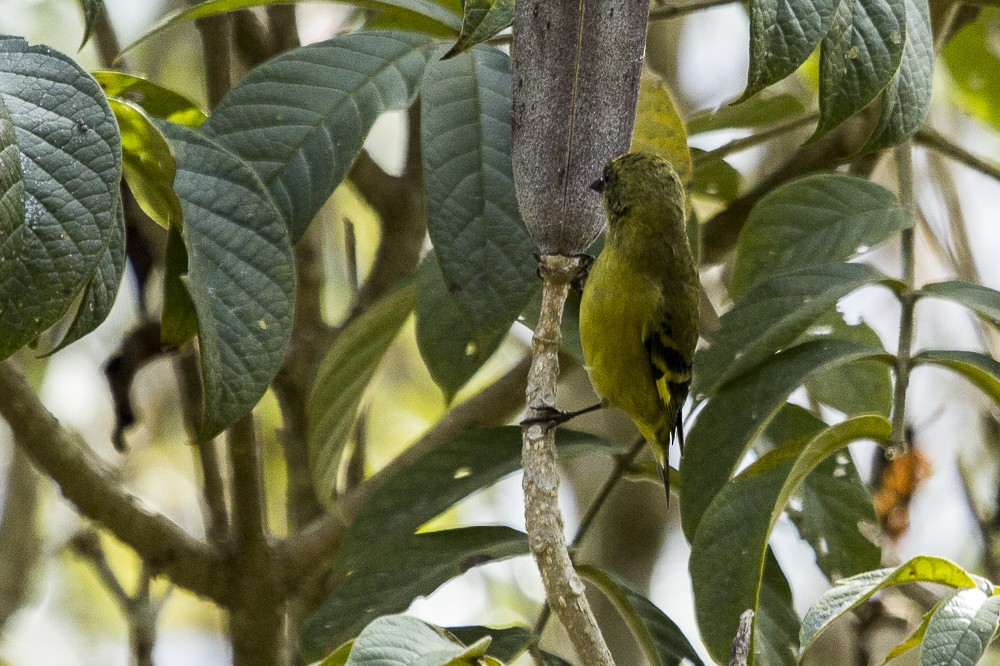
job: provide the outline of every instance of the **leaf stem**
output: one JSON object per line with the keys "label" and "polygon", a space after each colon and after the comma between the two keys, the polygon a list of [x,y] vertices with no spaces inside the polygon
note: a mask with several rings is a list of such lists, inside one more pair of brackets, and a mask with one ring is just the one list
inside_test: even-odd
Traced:
{"label": "leaf stem", "polygon": [[[895,379],[892,414],[892,431],[888,455],[897,456],[905,452],[909,445],[905,434],[906,414],[905,416],[906,396],[912,363],[911,354],[914,329],[914,312],[917,296],[914,290],[915,257],[914,252],[915,229],[912,226],[902,231],[901,240],[902,277],[909,290],[900,297],[901,303],[900,330],[895,365]],[[914,198],[912,164],[912,146],[909,141],[895,148],[895,156],[897,165],[900,203],[906,209],[914,212]]]}
{"label": "leaf stem", "polygon": [[989,177],[1000,182],[1000,168],[973,154],[932,129],[925,127],[917,132],[914,139],[917,143],[933,150]]}

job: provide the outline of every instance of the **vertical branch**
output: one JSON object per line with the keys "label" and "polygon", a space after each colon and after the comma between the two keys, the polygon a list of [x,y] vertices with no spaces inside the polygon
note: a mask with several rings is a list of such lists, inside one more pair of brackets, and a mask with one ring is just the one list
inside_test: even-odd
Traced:
{"label": "vertical branch", "polygon": [[235,548],[236,597],[230,608],[230,621],[234,653],[234,665],[241,666],[281,664],[283,657],[284,621],[282,591],[277,583],[266,517],[266,500],[262,471],[259,440],[251,412],[229,428],[227,439],[232,475],[233,518],[233,541]]}
{"label": "vertical branch", "polygon": [[[914,242],[915,236],[914,227],[902,230],[901,242],[902,277],[907,287],[907,292],[900,297],[901,303],[900,330],[895,365],[895,380],[893,399],[891,445],[889,451],[890,455],[898,455],[905,452],[908,447],[905,431],[906,417],[905,412],[907,391],[912,363],[911,355],[914,327],[914,312],[916,301],[916,295],[913,291],[915,270]],[[914,213],[914,203],[911,142],[906,142],[895,149],[898,177],[900,205]]]}
{"label": "vertical branch", "polygon": [[8,619],[24,604],[32,569],[39,555],[40,541],[35,516],[38,503],[38,475],[32,466],[27,454],[18,447],[13,447],[7,472],[0,525],[0,635]]}
{"label": "vertical branch", "polygon": [[228,91],[231,86],[230,16],[224,14],[196,20],[196,24],[201,36],[205,65],[206,91],[209,108],[215,108]]}
{"label": "vertical branch", "polygon": [[[595,666],[610,665],[614,663],[585,595],[585,586],[575,571],[568,551],[562,516],[558,504],[559,480],[554,430],[537,423],[524,427],[522,460],[524,471],[525,517],[530,546],[541,574],[548,602],[564,626],[583,663]],[[545,254],[540,261],[541,274],[544,281],[540,317],[532,341],[532,362],[528,378],[527,393],[528,414],[532,419],[543,416],[554,407],[559,368],[558,353],[561,340],[560,324],[564,305],[570,285],[580,271],[580,258]]]}

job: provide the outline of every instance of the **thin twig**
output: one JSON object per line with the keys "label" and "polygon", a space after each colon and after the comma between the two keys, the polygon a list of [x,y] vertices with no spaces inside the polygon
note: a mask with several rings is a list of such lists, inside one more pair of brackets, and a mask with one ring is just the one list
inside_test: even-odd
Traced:
{"label": "thin twig", "polygon": [[92,36],[95,44],[101,66],[105,68],[115,67],[127,72],[128,66],[124,58],[116,61],[116,58],[121,51],[121,47],[107,8],[106,4],[102,2],[98,6],[96,15],[94,20]]}
{"label": "thin twig", "polygon": [[[539,570],[549,603],[565,628],[581,660],[588,665],[611,666],[614,662],[585,594],[585,586],[573,567],[565,537],[562,515],[558,503],[559,474],[556,465],[555,430],[538,423],[524,425],[522,456],[525,521],[531,550]],[[579,275],[581,258],[555,255],[542,255],[539,265],[543,281],[542,304],[538,323],[532,339],[532,363],[528,378],[527,399],[529,419],[541,417],[554,407],[559,366],[558,353],[561,340],[560,324],[565,301],[571,284]]]}
{"label": "thin twig", "polygon": [[198,19],[195,22],[201,36],[205,69],[207,101],[210,109],[214,109],[222,99],[228,91],[231,85],[230,16],[224,14]]}
{"label": "thin twig", "polygon": [[1000,182],[1000,168],[973,154],[932,129],[925,127],[915,134],[914,139],[918,144],[934,150],[958,162],[995,180]]}
{"label": "thin twig", "polygon": [[5,480],[0,522],[0,636],[7,621],[24,604],[31,580],[31,574],[40,552],[40,538],[36,518],[39,476],[24,451],[17,447],[13,447]]}
{"label": "thin twig", "polygon": [[229,595],[229,584],[222,574],[223,560],[216,550],[193,538],[164,516],[145,510],[138,499],[123,489],[91,450],[61,427],[56,419],[48,412],[32,389],[8,361],[0,364],[0,414],[10,425],[16,444],[26,452],[36,466],[58,484],[64,497],[74,504],[81,514],[105,526],[120,540],[134,549],[156,572],[165,574],[179,585],[216,601],[225,602]]}
{"label": "thin twig", "polygon": [[726,156],[755,147],[774,138],[782,135],[814,122],[818,119],[818,113],[812,113],[767,130],[755,133],[749,136],[731,141],[718,148],[698,154],[694,159],[695,167],[701,166],[713,160],[721,159]]}
{"label": "thin twig", "polygon": [[[898,456],[906,451],[909,445],[905,433],[906,417],[905,412],[907,391],[912,362],[911,353],[914,329],[914,312],[917,295],[913,292],[915,267],[914,229],[910,227],[902,231],[901,239],[902,278],[909,290],[900,297],[901,305],[899,339],[895,363],[895,379],[893,400],[891,445],[887,453],[894,456]],[[899,200],[902,207],[914,212],[914,198],[912,164],[912,146],[909,141],[896,148],[895,152],[899,184]]]}

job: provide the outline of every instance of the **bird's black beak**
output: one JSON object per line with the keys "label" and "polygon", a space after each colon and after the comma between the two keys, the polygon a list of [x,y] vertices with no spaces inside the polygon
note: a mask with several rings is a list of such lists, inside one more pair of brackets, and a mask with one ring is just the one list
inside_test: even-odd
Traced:
{"label": "bird's black beak", "polygon": [[605,183],[603,177],[596,180],[588,186],[589,188],[599,193],[603,193],[605,188]]}

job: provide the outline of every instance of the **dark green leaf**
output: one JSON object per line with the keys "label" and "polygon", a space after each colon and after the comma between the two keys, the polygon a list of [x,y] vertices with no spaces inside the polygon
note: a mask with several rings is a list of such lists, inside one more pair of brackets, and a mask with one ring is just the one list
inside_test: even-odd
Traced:
{"label": "dark green leaf", "polygon": [[202,124],[206,117],[194,102],[174,91],[160,86],[148,79],[116,71],[100,71],[92,74],[109,97],[115,97],[140,106],[150,115],[154,117],[194,128]]}
{"label": "dark green leaf", "polygon": [[182,231],[188,255],[188,276],[186,284],[197,311],[205,406],[199,440],[209,440],[253,408],[265,392],[281,365],[290,335],[295,297],[295,271],[288,234],[269,196],[247,164],[215,142],[188,127],[164,122],[159,126],[175,150],[177,166],[175,189],[181,201],[185,223]]}
{"label": "dark green leaf", "polygon": [[[355,566],[342,572],[333,594],[306,623],[301,638],[302,652],[307,659],[315,659],[357,634],[359,630],[379,615],[404,611],[417,597],[429,594],[442,584],[476,566],[529,553],[527,535],[506,527],[466,527],[450,530],[413,535],[396,542],[396,547],[372,553],[357,562]],[[360,646],[357,641],[351,655],[352,661]]]}
{"label": "dark green leaf", "polygon": [[805,343],[780,352],[767,362],[727,384],[701,410],[687,438],[687,445],[681,463],[681,493],[680,504],[683,528],[686,535],[692,538],[704,512],[727,481],[752,441],[758,436],[792,391],[814,373],[839,364],[866,358],[891,364],[893,357],[882,350],[844,341],[830,339]]}
{"label": "dark green leaf", "polygon": [[932,364],[946,367],[959,373],[975,385],[992,399],[994,403],[1000,405],[1000,363],[988,356],[977,352],[948,350],[928,350],[920,353],[912,359],[914,364]]}
{"label": "dark green leaf", "polygon": [[1000,292],[985,286],[960,280],[927,284],[917,292],[922,296],[947,299],[965,306],[996,328],[1000,328]]}
{"label": "dark green leaf", "polygon": [[541,650],[543,661],[540,666],[573,666],[570,662],[556,655]]}
{"label": "dark green leaf", "polygon": [[416,306],[416,337],[420,353],[434,381],[444,392],[449,403],[457,392],[495,351],[505,337],[505,333],[479,337],[473,334],[463,314],[447,290],[436,256],[427,256],[419,269],[419,290]]}
{"label": "dark green leaf", "polygon": [[773,552],[768,547],[765,560],[763,573],[753,628],[755,652],[760,663],[769,666],[797,666],[796,656],[800,626],[798,615],[794,607],[790,586]]}
{"label": "dark green leaf", "polygon": [[164,344],[176,347],[180,347],[195,336],[198,331],[197,315],[194,304],[182,278],[188,272],[188,258],[180,228],[173,226],[168,230],[167,245],[165,255],[165,268],[163,310],[161,322],[161,340]]}
{"label": "dark green leaf", "polygon": [[830,28],[840,0],[808,0],[797,2],[783,2],[779,0],[753,0],[750,4],[750,62],[748,84],[740,100],[751,96],[794,72],[812,53]]}
{"label": "dark green leaf", "polygon": [[968,113],[982,121],[991,124],[994,129],[1000,129],[1000,77],[985,75],[983,73],[1000,71],[1000,54],[991,47],[990,42],[1000,25],[1000,13],[994,8],[982,7],[978,19],[962,28],[945,46],[942,55],[954,86],[954,94],[948,96]]}
{"label": "dark green leaf", "polygon": [[862,151],[877,150],[894,146],[910,138],[924,122],[930,107],[933,69],[935,53],[927,0],[905,0],[906,12],[906,34],[903,55],[898,71],[882,95],[882,110],[878,125]]}
{"label": "dark green leaf", "polygon": [[857,177],[835,174],[821,174],[796,180],[772,191],[754,207],[739,237],[730,290],[734,298],[738,298],[755,284],[773,275],[801,268],[845,260],[883,242],[897,232],[912,225],[912,217],[906,209],[898,205],[894,194],[881,186]]}
{"label": "dark green leaf", "polygon": [[532,256],[533,245],[519,217],[511,169],[510,89],[510,57],[495,49],[480,45],[450,60],[436,62],[428,68],[421,90],[421,138],[429,233],[449,292],[458,304],[475,338],[490,338],[506,332],[537,287],[536,263]]}
{"label": "dark green leaf", "polygon": [[[30,46],[21,38],[0,37],[0,98],[7,109],[18,147],[23,189],[16,171],[5,181],[4,221],[0,241],[0,359],[7,357],[60,319],[94,278],[116,232],[116,213],[121,167],[120,139],[114,117],[98,84],[72,60],[46,46]],[[8,162],[13,159],[9,124],[5,124],[2,148]],[[21,212],[20,218],[7,217]]]}
{"label": "dark green leaf", "polygon": [[789,120],[806,112],[805,107],[797,96],[787,93],[771,95],[765,94],[734,105],[726,105],[714,111],[700,112],[687,121],[688,134],[692,135],[731,128],[758,128]]}
{"label": "dark green leaf", "polygon": [[918,556],[894,568],[886,568],[863,573],[838,582],[811,607],[803,620],[800,636],[801,651],[806,651],[814,639],[836,619],[867,600],[878,591],[897,585],[915,582],[931,582],[958,588],[978,588],[977,580],[956,564],[942,558],[927,556]]}
{"label": "dark green leaf", "polygon": [[[0,247],[4,246],[9,238],[20,231],[25,223],[25,186],[16,134],[16,128],[4,102],[0,95]],[[0,267],[0,277],[6,278],[8,272]],[[6,256],[5,250],[0,256]]]}
{"label": "dark green leaf", "polygon": [[979,589],[962,589],[954,592],[933,612],[928,623],[920,653],[921,666],[974,666],[979,662],[1000,626],[1000,596],[988,595]]}
{"label": "dark green leaf", "polygon": [[504,662],[512,661],[536,642],[537,636],[530,628],[519,626],[514,626],[503,628],[498,628],[479,626],[469,626],[465,627],[451,627],[446,630],[466,645],[470,645],[488,635],[492,640],[486,653]]}
{"label": "dark green leaf", "polygon": [[[522,437],[520,428],[511,426],[470,430],[456,436],[410,464],[405,471],[391,478],[371,496],[358,512],[346,534],[338,555],[338,568],[342,570],[359,565],[375,551],[386,549],[396,550],[395,540],[408,537],[419,527],[473,492],[486,487],[520,468]],[[610,450],[605,442],[593,436],[560,428],[559,449],[561,457],[597,450]]]}
{"label": "dark green leaf", "polygon": [[650,601],[607,572],[592,566],[580,566],[576,568],[579,575],[600,589],[620,614],[639,644],[647,660],[654,666],[676,666],[684,659],[697,666],[701,666],[702,662],[697,653],[678,626]]}
{"label": "dark green leaf", "polygon": [[109,102],[121,130],[123,158],[123,174],[135,199],[146,215],[165,228],[182,223],[183,217],[179,200],[173,188],[176,171],[175,159],[166,140],[140,106],[118,98],[110,98]]}
{"label": "dark green leaf", "polygon": [[386,351],[413,310],[418,289],[412,281],[406,281],[365,311],[341,331],[319,366],[309,397],[308,407],[309,425],[308,444],[310,464],[315,489],[321,501],[330,501],[336,494],[336,486],[342,451],[350,434],[363,394]]}
{"label": "dark green leaf", "polygon": [[462,29],[458,39],[454,46],[442,58],[447,59],[466,51],[474,45],[488,40],[511,25],[514,12],[514,0],[464,0],[464,13]]}
{"label": "dark green leaf", "polygon": [[820,137],[867,106],[890,82],[900,66],[906,38],[906,0],[846,0],[839,3],[835,17],[821,45],[820,74],[820,119],[813,139]]}
{"label": "dark green leaf", "polygon": [[408,108],[414,98],[428,61],[437,46],[425,36],[389,31],[353,33],[283,53],[251,71],[224,98],[203,126],[207,133],[249,162],[271,193],[290,230],[292,242],[298,239],[353,164],[373,123],[383,112]]}
{"label": "dark green leaf", "polygon": [[[699,351],[694,364],[695,373],[693,390],[696,396],[713,394],[728,381],[743,374],[794,342],[819,318],[830,311],[841,298],[866,285],[879,283],[893,286],[894,282],[867,264],[838,263],[807,268],[770,278],[758,284],[728,312],[721,319],[721,326],[710,338],[711,345]],[[875,344],[881,344],[876,337]]]}
{"label": "dark green leaf", "polygon": [[[147,40],[182,23],[252,7],[297,4],[303,0],[207,0],[195,6],[173,12],[162,19],[141,37],[124,48],[122,54],[126,53]],[[349,4],[362,8],[378,10],[401,9],[421,15],[438,23],[453,34],[457,33],[461,27],[461,18],[455,13],[446,8],[443,3],[432,0],[349,0]],[[342,3],[348,0],[325,0],[331,2]]]}
{"label": "dark green leaf", "polygon": [[[849,416],[865,413],[878,413],[888,417],[891,408],[893,384],[890,369],[882,363],[866,361],[842,365],[816,375],[806,382],[806,388],[814,399]],[[847,324],[839,312],[831,310],[812,324],[800,341],[830,337],[877,347],[883,346],[878,334],[869,326],[863,322],[853,325]]]}
{"label": "dark green leaf", "polygon": [[84,15],[84,34],[80,46],[81,50],[89,40],[93,30],[95,20],[100,11],[104,11],[103,0],[78,0]]}
{"label": "dark green leaf", "polygon": [[[455,19],[450,19],[447,25],[420,12],[393,6],[369,12],[371,16],[364,24],[365,29],[374,30],[400,30],[419,33],[454,41],[459,31]],[[434,0],[437,4],[442,6],[457,17],[463,16],[462,0]]]}
{"label": "dark green leaf", "polygon": [[116,208],[116,221],[110,241],[100,259],[95,272],[86,287],[70,328],[56,347],[47,354],[52,354],[80,339],[94,330],[107,318],[113,306],[125,271],[126,261],[126,230],[123,206],[119,195]]}
{"label": "dark green leaf", "polygon": [[891,424],[881,416],[867,415],[847,420],[823,431],[802,446],[798,441],[770,452],[740,474],[720,491],[704,515],[692,542],[690,569],[699,626],[707,648],[717,660],[724,660],[739,624],[740,615],[748,608],[757,609],[768,539],[774,525],[803,481],[822,461],[854,440],[865,438],[884,440],[891,431]]}

